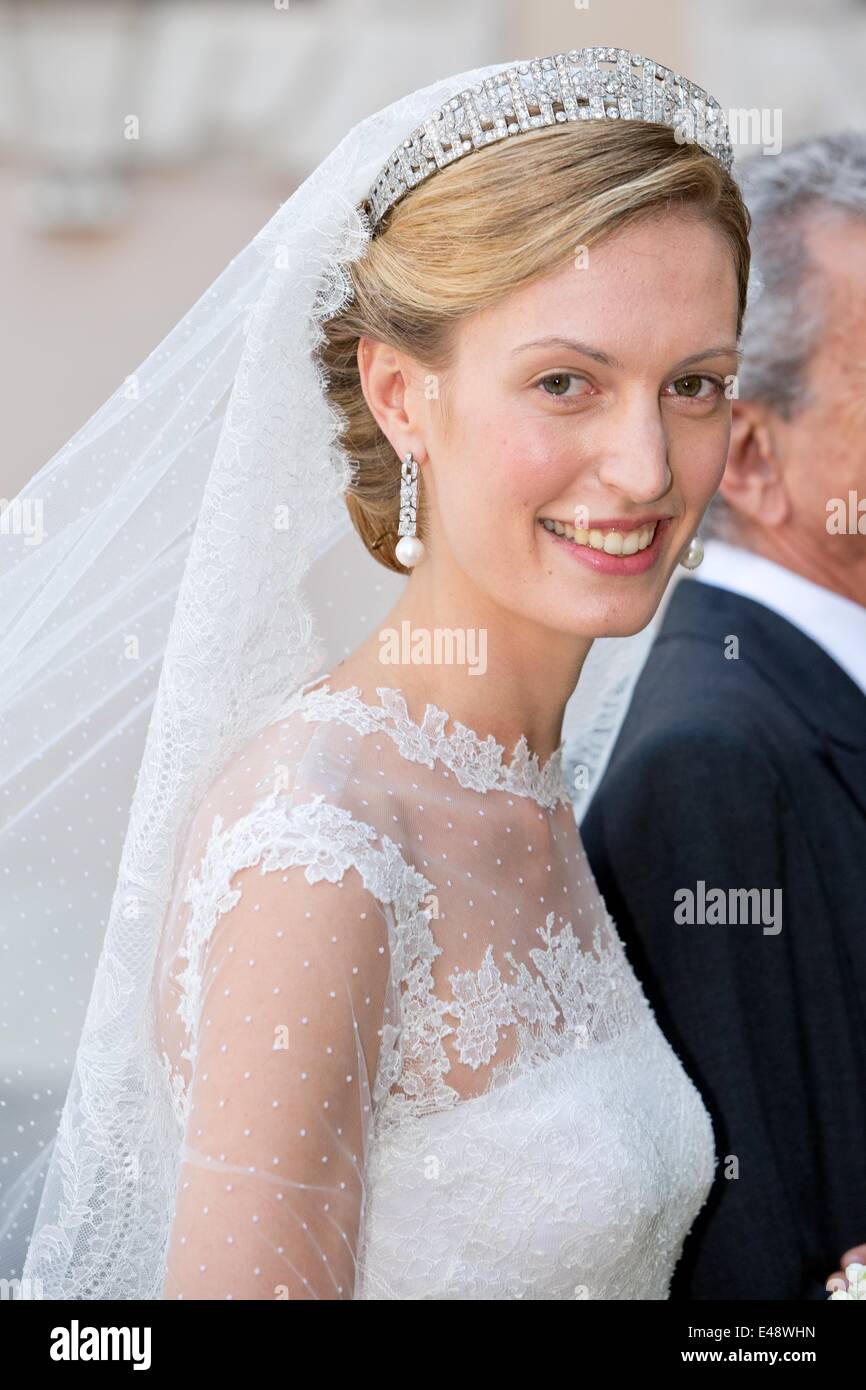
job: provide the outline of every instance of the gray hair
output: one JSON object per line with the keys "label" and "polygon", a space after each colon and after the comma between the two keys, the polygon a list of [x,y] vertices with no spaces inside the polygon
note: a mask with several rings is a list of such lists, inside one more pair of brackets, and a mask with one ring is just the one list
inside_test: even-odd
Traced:
{"label": "gray hair", "polygon": [[[737,175],[752,219],[750,238],[752,257],[748,299],[741,342],[743,358],[738,375],[738,396],[743,399],[760,400],[788,420],[809,402],[808,365],[826,327],[820,281],[805,244],[805,229],[814,218],[829,215],[866,217],[866,132],[853,129],[803,140],[778,156],[754,155]],[[731,529],[731,510],[717,493],[706,514],[702,529],[707,534],[722,536]]]}

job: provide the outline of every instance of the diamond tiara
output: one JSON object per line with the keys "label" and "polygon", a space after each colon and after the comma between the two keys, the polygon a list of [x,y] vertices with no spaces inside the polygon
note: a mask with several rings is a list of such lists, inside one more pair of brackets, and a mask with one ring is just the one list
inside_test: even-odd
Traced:
{"label": "diamond tiara", "polygon": [[664,66],[626,50],[608,47],[590,47],[515,64],[456,94],[411,133],[391,155],[373,185],[363,208],[374,231],[389,209],[409,191],[439,169],[480,148],[511,135],[562,122],[597,119],[646,120],[677,129],[683,142],[695,142],[730,171],[733,153],[722,108],[705,90]]}

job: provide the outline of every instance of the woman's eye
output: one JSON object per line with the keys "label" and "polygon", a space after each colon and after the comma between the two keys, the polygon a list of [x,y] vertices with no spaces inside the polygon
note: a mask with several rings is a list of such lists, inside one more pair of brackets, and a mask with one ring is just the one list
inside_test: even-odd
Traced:
{"label": "woman's eye", "polygon": [[[688,375],[677,379],[672,384],[676,392],[681,398],[694,399],[710,399],[721,392],[721,383],[711,377],[700,375]],[[701,386],[710,388],[702,393]]]}
{"label": "woman's eye", "polygon": [[[568,396],[568,383],[572,381],[587,384],[586,379],[568,371],[549,374],[538,382],[536,386],[544,388],[546,394],[560,398]],[[571,396],[585,394],[579,391],[571,393]]]}

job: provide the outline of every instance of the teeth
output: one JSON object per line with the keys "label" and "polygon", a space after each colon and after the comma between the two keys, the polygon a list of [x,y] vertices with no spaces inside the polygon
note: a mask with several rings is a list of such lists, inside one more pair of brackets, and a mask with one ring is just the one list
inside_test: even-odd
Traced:
{"label": "teeth", "polygon": [[602,550],[611,555],[631,555],[647,548],[653,540],[657,523],[652,523],[638,529],[624,532],[613,529],[607,531],[578,529],[561,522],[543,518],[541,523],[550,531],[580,545],[586,545],[597,550]]}

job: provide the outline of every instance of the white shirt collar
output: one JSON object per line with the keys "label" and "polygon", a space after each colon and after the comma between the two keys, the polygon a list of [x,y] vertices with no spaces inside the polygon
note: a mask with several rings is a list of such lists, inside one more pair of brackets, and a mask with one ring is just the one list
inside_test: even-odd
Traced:
{"label": "white shirt collar", "polygon": [[748,597],[777,613],[818,644],[866,694],[866,608],[789,570],[781,565],[740,547],[712,538],[705,543],[705,558],[693,577],[698,580]]}

